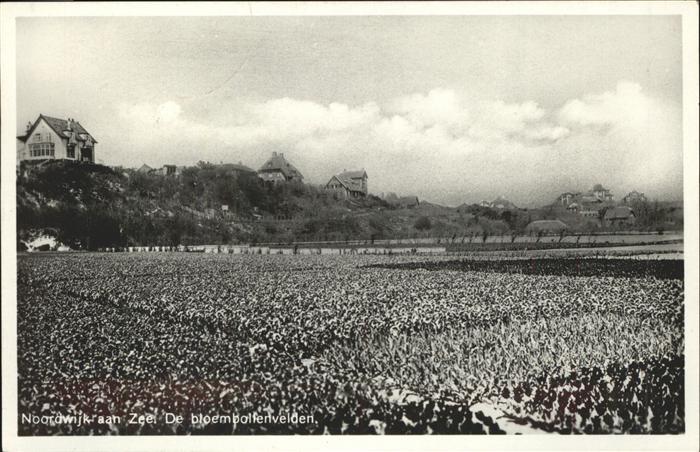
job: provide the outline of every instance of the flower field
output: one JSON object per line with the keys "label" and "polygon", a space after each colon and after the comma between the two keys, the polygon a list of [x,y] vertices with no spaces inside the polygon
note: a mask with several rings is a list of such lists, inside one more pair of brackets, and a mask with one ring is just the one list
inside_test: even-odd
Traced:
{"label": "flower field", "polygon": [[[684,431],[684,343],[682,262],[614,259],[453,262],[439,256],[146,254],[32,254],[18,256],[18,393],[21,435],[80,434],[302,434],[507,433],[514,424],[535,432],[586,433],[678,433]],[[197,416],[251,415],[311,415],[314,422],[198,422]],[[21,415],[91,416],[92,422],[80,424],[22,422]],[[166,412],[183,416],[183,422],[165,423]],[[94,416],[118,416],[118,422],[97,423]],[[155,422],[129,422],[134,414],[151,417]]]}

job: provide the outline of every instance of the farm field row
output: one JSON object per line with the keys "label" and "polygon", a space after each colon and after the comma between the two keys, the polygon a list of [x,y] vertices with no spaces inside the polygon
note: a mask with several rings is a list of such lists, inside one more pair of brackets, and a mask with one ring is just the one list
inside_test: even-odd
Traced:
{"label": "farm field row", "polygon": [[[501,425],[478,406],[496,406],[508,419],[546,432],[680,432],[684,430],[683,383],[683,281],[675,276],[659,278],[654,273],[636,273],[629,260],[611,261],[582,277],[556,271],[549,274],[518,274],[509,267],[476,269],[372,268],[367,265],[445,261],[444,257],[423,256],[237,255],[176,253],[139,254],[77,254],[23,255],[18,258],[18,357],[20,414],[62,413],[67,415],[144,413],[162,421],[166,412],[183,415],[183,423],[143,425],[19,425],[20,434],[159,433],[168,434],[341,433],[500,433]],[[311,416],[314,422],[301,424],[202,424],[188,420],[194,414],[242,416],[253,412]],[[547,265],[565,267],[569,264],[562,258]]]}

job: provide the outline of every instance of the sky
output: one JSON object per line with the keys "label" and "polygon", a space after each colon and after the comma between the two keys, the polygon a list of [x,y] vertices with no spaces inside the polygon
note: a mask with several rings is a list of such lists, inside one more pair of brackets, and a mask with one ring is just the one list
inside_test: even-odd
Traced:
{"label": "sky", "polygon": [[40,114],[77,120],[97,139],[96,158],[104,164],[128,166],[193,165],[200,161],[242,163],[257,170],[273,151],[280,152],[301,171],[308,183],[323,184],[339,171],[364,168],[368,172],[370,192],[417,196],[423,200],[454,206],[502,196],[524,207],[551,202],[562,191],[583,191],[600,182],[620,198],[633,189],[655,199],[682,200],[682,60],[680,16],[327,16],[323,17],[146,17],[18,18],[17,23],[17,110],[18,134]]}

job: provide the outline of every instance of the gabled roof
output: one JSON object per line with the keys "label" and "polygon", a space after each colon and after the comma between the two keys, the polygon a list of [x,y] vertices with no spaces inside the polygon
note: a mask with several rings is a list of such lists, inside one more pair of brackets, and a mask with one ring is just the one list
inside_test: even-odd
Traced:
{"label": "gabled roof", "polygon": [[255,172],[254,170],[246,166],[239,163],[240,164],[228,163],[224,163],[219,165],[219,167],[236,171],[245,172]]}
{"label": "gabled roof", "polygon": [[283,154],[274,152],[272,156],[261,166],[258,172],[282,172],[285,178],[294,178],[303,179],[302,174],[291,164],[285,159]]}
{"label": "gabled roof", "polygon": [[337,175],[341,178],[350,179],[359,179],[366,178],[367,174],[365,170],[363,168],[362,170],[346,171],[342,172]]}
{"label": "gabled roof", "polygon": [[139,172],[146,172],[146,173],[152,170],[153,169],[149,166],[145,164],[144,164],[136,171]]}
{"label": "gabled roof", "polygon": [[642,197],[645,197],[644,193],[639,192],[635,190],[629,192],[623,199]]}
{"label": "gabled roof", "polygon": [[518,207],[515,204],[510,201],[506,199],[502,196],[498,196],[492,203],[491,201],[491,206],[494,207],[501,205],[505,208],[515,209]]}
{"label": "gabled roof", "polygon": [[602,203],[602,200],[592,195],[584,195],[581,199],[582,202],[587,203]]}
{"label": "gabled roof", "polygon": [[604,218],[606,220],[623,219],[627,219],[634,216],[634,212],[630,207],[624,206],[619,206],[608,209],[605,213]]}
{"label": "gabled roof", "polygon": [[[63,138],[71,138],[66,132],[68,129],[68,121],[63,119],[48,116],[41,114],[40,115],[29,130],[25,135],[18,136],[17,138],[24,142],[31,135],[42,118],[56,134]],[[78,121],[73,121],[73,125],[72,129],[75,133],[78,141],[86,141],[86,136],[89,136],[93,143],[97,143],[97,142]]]}
{"label": "gabled roof", "polygon": [[362,185],[362,180],[368,176],[364,170],[360,170],[358,171],[345,171],[333,176],[327,185],[334,179],[338,180],[340,184],[350,191],[364,192]]}

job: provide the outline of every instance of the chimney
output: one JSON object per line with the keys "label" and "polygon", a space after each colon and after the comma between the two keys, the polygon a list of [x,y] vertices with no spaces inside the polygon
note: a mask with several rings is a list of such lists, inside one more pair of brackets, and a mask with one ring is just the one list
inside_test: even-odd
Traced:
{"label": "chimney", "polygon": [[284,157],[284,153],[280,153],[279,155],[280,157]]}
{"label": "chimney", "polygon": [[26,128],[26,132],[29,132],[32,126],[32,123],[30,122],[28,122]]}
{"label": "chimney", "polygon": [[67,123],[67,129],[70,131],[72,131],[72,121],[74,121],[70,118],[68,118]]}
{"label": "chimney", "polygon": [[272,154],[273,157],[276,157],[277,156],[277,152],[273,151]]}

